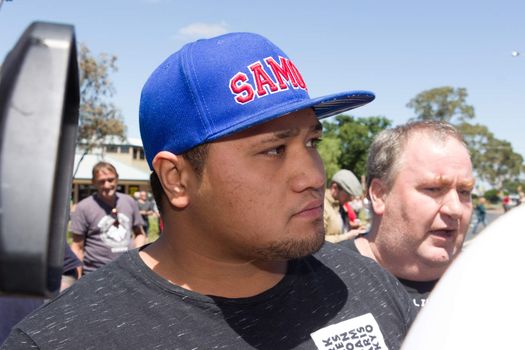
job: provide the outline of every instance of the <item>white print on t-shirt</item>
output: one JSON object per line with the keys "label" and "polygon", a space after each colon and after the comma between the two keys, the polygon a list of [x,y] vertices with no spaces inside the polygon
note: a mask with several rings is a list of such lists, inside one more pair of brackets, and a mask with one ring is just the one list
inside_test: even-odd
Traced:
{"label": "white print on t-shirt", "polygon": [[426,299],[425,298],[421,298],[419,301],[420,301],[420,304],[418,303],[418,299],[414,298],[413,297],[413,302],[416,307],[423,307],[425,305],[426,301]]}
{"label": "white print on t-shirt", "polygon": [[332,325],[325,327],[310,334],[318,349],[329,350],[343,349],[348,350],[356,349],[371,350],[388,350],[380,329],[375,319],[371,313],[370,313]]}
{"label": "white print on t-shirt", "polygon": [[131,237],[131,230],[130,219],[125,215],[121,213],[118,213],[118,225],[114,225],[116,220],[111,215],[107,215],[102,218],[99,222],[97,226],[99,227],[102,241],[110,247],[113,252],[121,252],[127,250]]}

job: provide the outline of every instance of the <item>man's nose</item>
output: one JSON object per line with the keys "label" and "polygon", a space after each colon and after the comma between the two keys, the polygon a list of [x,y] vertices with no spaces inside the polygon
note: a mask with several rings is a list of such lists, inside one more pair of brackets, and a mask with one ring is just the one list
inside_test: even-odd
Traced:
{"label": "man's nose", "polygon": [[109,180],[105,180],[103,183],[103,187],[106,188],[111,188],[112,186],[112,181]]}
{"label": "man's nose", "polygon": [[443,203],[441,207],[441,211],[445,214],[449,216],[454,219],[460,219],[462,216],[464,208],[459,195],[456,190],[450,190],[444,198]]}
{"label": "man's nose", "polygon": [[294,167],[294,174],[291,179],[292,183],[292,189],[297,192],[301,192],[308,189],[316,189],[316,190],[324,188],[325,182],[325,173],[324,166],[321,159],[317,154],[313,154],[312,151],[305,151],[306,155],[302,157],[297,157]]}

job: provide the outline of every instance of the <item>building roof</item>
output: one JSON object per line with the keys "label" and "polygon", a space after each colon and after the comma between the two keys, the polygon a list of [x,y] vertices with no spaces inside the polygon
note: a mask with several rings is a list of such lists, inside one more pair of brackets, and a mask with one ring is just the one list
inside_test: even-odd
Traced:
{"label": "building roof", "polygon": [[[126,145],[138,147],[143,147],[142,141],[141,138],[133,137],[127,137],[123,139],[122,139],[118,136],[112,135],[108,135],[98,144],[101,145],[115,145],[117,146],[122,145]],[[78,144],[83,145],[87,144],[86,140],[80,140]]]}
{"label": "building roof", "polygon": [[129,144],[130,145],[134,146],[138,146],[143,147],[142,139],[140,138],[132,137],[128,137],[127,140]]}
{"label": "building roof", "polygon": [[[138,169],[128,165],[118,160],[106,155],[103,157],[98,154],[86,154],[82,160],[74,177],[77,180],[87,180],[91,181],[92,177],[92,167],[98,162],[103,160],[112,164],[116,168],[119,175],[119,180],[140,181],[149,181],[150,176],[149,172]],[[75,154],[74,167],[73,169],[75,170],[83,154]]]}

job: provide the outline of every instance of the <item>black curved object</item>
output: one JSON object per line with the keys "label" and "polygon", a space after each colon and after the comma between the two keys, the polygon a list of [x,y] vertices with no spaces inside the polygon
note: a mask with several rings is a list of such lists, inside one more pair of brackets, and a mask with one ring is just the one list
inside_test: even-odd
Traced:
{"label": "black curved object", "polygon": [[0,83],[0,293],[51,297],[59,290],[63,261],[65,233],[68,218],[76,135],[78,126],[79,84],[76,45],[73,25],[34,22],[25,31],[2,65]]}

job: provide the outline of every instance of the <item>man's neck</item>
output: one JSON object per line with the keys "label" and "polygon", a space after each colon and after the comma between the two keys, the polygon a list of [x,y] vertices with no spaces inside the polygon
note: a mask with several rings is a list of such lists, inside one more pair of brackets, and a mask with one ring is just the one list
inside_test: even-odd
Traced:
{"label": "man's neck", "polygon": [[101,196],[98,192],[97,195],[97,196],[100,200],[111,208],[114,208],[116,205],[116,201],[117,197],[116,194],[110,197]]}
{"label": "man's neck", "polygon": [[[286,273],[288,262],[284,261],[265,262],[255,261],[236,261],[210,256],[199,250],[171,239],[169,229],[165,227],[165,230],[159,239],[141,251],[140,256],[149,268],[168,281],[183,288],[205,295],[211,295],[229,298],[239,298],[255,296],[273,287],[283,278]],[[172,233],[172,237],[182,234],[179,230]]]}
{"label": "man's neck", "polygon": [[381,253],[374,241],[375,236],[372,231],[365,236],[359,236],[354,241],[357,249],[361,255],[368,257],[376,261],[380,265],[398,278],[410,281],[433,281],[439,279],[443,272],[441,268],[437,269],[426,266],[420,266],[416,263],[410,263],[405,261],[401,258],[395,259]]}

